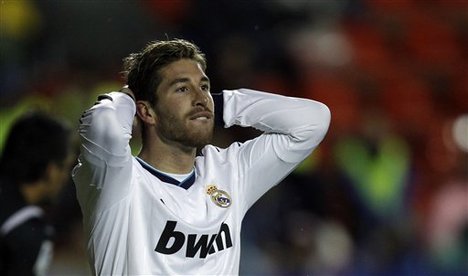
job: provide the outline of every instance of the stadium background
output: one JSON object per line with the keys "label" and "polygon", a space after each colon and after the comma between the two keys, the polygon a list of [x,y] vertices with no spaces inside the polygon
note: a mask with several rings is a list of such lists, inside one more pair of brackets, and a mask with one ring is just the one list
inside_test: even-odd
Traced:
{"label": "stadium background", "polygon": [[[150,40],[180,37],[197,43],[208,56],[208,73],[212,81],[213,91],[244,87],[315,99],[326,103],[332,111],[331,129],[317,152],[309,158],[290,176],[260,200],[244,220],[241,274],[286,275],[434,275],[461,274],[468,271],[468,93],[467,63],[468,53],[468,2],[463,0],[274,0],[252,1],[203,0],[119,1],[36,1],[2,0],[0,5],[0,147],[12,121],[22,112],[39,107],[67,120],[76,128],[81,112],[93,103],[97,94],[119,88],[123,84],[120,75],[122,57],[141,48]],[[51,275],[88,274],[81,228],[81,218],[71,181],[62,194],[58,207],[48,211],[55,222],[58,236]],[[245,140],[256,134],[253,130],[234,128],[216,131],[216,145],[228,145],[233,139]],[[132,146],[137,152],[137,136]]]}

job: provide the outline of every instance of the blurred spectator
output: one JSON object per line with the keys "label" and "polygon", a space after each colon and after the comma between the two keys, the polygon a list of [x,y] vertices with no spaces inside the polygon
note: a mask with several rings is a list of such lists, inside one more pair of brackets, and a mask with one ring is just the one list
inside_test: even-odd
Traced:
{"label": "blurred spectator", "polygon": [[430,254],[431,261],[438,272],[445,274],[468,272],[468,114],[463,114],[446,124],[442,125],[444,137],[434,137],[434,143],[428,146],[430,151],[432,146],[432,150],[439,150],[434,156],[442,161],[435,160],[432,164],[435,168],[436,173],[435,181],[438,182],[429,201],[426,220],[426,229],[424,236],[427,241],[427,247]]}
{"label": "blurred spectator", "polygon": [[23,1],[5,1],[0,4],[0,16],[1,20],[0,29],[0,44],[1,48],[0,57],[0,99],[7,99],[23,91],[28,87],[29,64],[30,60],[29,51],[36,41],[42,28],[43,18],[35,5],[31,1],[25,0]]}
{"label": "blurred spectator", "polygon": [[7,138],[0,160],[0,275],[45,275],[52,259],[53,247],[53,230],[45,218],[43,207],[53,202],[57,197],[65,181],[69,179],[69,173],[75,157],[71,150],[71,135],[70,128],[62,122],[45,114],[35,112],[24,115],[14,123]]}

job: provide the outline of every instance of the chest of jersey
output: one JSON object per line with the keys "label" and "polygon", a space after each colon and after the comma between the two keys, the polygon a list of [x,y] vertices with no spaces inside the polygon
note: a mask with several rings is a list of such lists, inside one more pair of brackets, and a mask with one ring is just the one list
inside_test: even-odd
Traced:
{"label": "chest of jersey", "polygon": [[186,189],[163,181],[143,168],[136,165],[135,173],[130,210],[133,214],[130,219],[129,227],[133,228],[140,224],[143,229],[137,231],[146,236],[147,242],[152,245],[150,254],[162,257],[173,257],[195,259],[205,259],[223,252],[231,248],[238,240],[237,236],[240,231],[240,219],[235,209],[236,205],[231,198],[232,190],[229,183],[217,184],[223,181],[215,173],[200,173],[196,170],[196,176],[192,185]]}

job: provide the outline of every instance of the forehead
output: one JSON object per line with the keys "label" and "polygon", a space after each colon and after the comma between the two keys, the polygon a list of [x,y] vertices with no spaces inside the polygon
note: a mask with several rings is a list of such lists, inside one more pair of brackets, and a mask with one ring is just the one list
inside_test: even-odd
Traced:
{"label": "forehead", "polygon": [[188,59],[182,59],[171,63],[161,69],[160,73],[162,77],[162,83],[169,82],[174,79],[182,77],[195,78],[206,77],[205,73],[200,64],[194,60]]}

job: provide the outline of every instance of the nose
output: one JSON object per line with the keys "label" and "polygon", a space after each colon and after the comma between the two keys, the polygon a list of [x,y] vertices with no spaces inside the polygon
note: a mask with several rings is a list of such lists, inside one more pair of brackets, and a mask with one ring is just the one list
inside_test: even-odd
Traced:
{"label": "nose", "polygon": [[193,93],[194,97],[194,106],[202,106],[206,107],[208,103],[209,99],[209,93],[206,92],[199,88],[194,89],[195,92]]}

